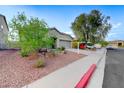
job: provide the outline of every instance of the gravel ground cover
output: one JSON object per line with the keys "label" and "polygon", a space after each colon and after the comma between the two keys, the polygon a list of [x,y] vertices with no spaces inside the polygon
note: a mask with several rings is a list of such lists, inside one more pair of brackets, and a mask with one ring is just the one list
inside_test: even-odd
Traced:
{"label": "gravel ground cover", "polygon": [[67,51],[67,54],[61,54],[57,56],[53,57],[46,57],[44,58],[46,65],[45,67],[41,68],[35,68],[34,65],[36,61],[37,60],[30,60],[26,58],[20,56],[19,51],[15,50],[2,50],[4,51],[0,51],[0,87],[3,88],[11,88],[9,87],[14,88],[12,87],[17,88],[22,87],[40,78],[41,78],[46,75],[52,72],[69,64],[83,57],[85,57],[85,55],[79,54],[72,52]]}

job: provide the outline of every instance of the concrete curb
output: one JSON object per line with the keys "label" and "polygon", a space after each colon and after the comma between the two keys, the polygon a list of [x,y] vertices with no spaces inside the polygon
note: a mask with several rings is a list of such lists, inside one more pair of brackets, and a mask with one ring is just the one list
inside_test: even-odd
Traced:
{"label": "concrete curb", "polygon": [[[107,52],[106,49],[105,52],[103,54],[97,62],[96,64],[92,64],[91,66],[88,70],[83,76],[81,79],[78,83],[75,88],[86,88],[88,83],[90,81],[91,77],[94,72],[97,66],[98,67],[101,61],[103,59],[103,57],[106,57],[106,52]],[[103,72],[105,67],[103,68]],[[100,87],[102,87],[101,85]],[[103,78],[102,78],[103,81]],[[105,65],[105,64],[104,65]],[[103,73],[104,74],[104,73]],[[104,75],[103,76],[104,76]],[[91,82],[90,83],[91,83]],[[103,83],[103,82],[102,82]],[[102,85],[102,84],[101,84]]]}
{"label": "concrete curb", "polygon": [[91,80],[90,78],[89,83],[87,87],[88,88],[102,88],[104,75],[105,63],[107,50],[105,48],[105,53],[104,51],[103,55],[96,64],[97,66],[97,68],[94,73],[91,77]]}
{"label": "concrete curb", "polygon": [[84,88],[88,85],[87,84],[91,77],[96,68],[96,64],[92,64],[88,71],[84,74],[82,78],[78,83],[75,88]]}

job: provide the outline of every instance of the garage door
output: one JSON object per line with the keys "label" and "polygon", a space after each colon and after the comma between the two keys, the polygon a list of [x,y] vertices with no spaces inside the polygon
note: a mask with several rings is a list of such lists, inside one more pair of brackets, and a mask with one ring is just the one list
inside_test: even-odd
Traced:
{"label": "garage door", "polygon": [[62,46],[66,48],[71,48],[71,41],[64,40],[60,40],[59,42],[59,46],[62,47]]}

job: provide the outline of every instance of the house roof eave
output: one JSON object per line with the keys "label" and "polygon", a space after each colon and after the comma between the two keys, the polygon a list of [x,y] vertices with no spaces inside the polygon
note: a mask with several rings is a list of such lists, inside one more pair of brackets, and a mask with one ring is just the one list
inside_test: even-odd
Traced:
{"label": "house roof eave", "polygon": [[49,28],[49,30],[56,30],[59,34],[66,35],[72,38],[73,39],[74,39],[71,35],[61,32],[57,29],[54,27],[53,28]]}
{"label": "house roof eave", "polygon": [[7,23],[6,18],[4,15],[0,14],[0,16],[2,16],[4,18],[6,26],[7,26],[8,32],[9,30],[9,28]]}

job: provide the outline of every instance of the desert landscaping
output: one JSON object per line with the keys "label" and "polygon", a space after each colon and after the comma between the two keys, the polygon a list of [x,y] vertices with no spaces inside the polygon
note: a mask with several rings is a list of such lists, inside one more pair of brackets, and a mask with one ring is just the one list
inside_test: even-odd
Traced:
{"label": "desert landscaping", "polygon": [[36,57],[32,57],[32,59],[29,55],[29,57],[21,57],[18,50],[3,50],[5,51],[0,51],[0,87],[22,87],[36,80],[45,76],[50,73],[71,63],[85,56],[86,55],[83,55],[67,51],[67,53],[65,54],[60,54],[53,57],[53,56],[50,57],[47,53],[45,58],[42,54],[40,54],[37,56],[43,58],[45,62],[45,66],[41,68],[37,68],[35,67],[36,59],[37,59]]}

